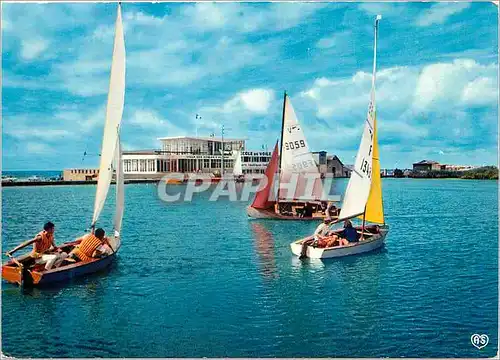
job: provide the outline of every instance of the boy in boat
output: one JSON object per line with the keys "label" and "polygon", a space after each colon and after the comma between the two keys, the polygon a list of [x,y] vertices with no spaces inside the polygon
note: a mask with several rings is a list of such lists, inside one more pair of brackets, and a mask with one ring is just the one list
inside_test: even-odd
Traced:
{"label": "boy in boat", "polygon": [[327,217],[325,218],[324,218],[323,222],[319,224],[315,231],[313,235],[314,236],[314,240],[317,241],[321,240],[324,236],[326,236],[329,230],[329,224],[331,221],[331,219]]}
{"label": "boy in boat", "polygon": [[101,228],[97,228],[93,234],[91,233],[85,235],[77,239],[76,241],[80,241],[79,245],[76,246],[68,255],[68,259],[84,261],[90,261],[95,258],[99,257],[104,254],[109,254],[112,252],[111,247],[108,240],[105,236],[105,231]]}
{"label": "boy in boat", "polygon": [[323,221],[323,222],[319,224],[315,231],[313,235],[313,239],[310,239],[303,242],[301,254],[299,258],[303,258],[306,257],[307,250],[307,246],[312,245],[310,244],[316,243],[318,247],[325,247],[329,242],[330,237],[326,237],[329,231],[329,225],[332,220],[327,216]]}
{"label": "boy in boat", "polygon": [[[39,232],[34,238],[19,245],[5,254],[10,257],[15,252],[33,243],[33,249],[29,256],[35,261],[35,264],[45,264],[45,269],[49,271],[52,267],[60,264],[64,258],[66,254],[59,249],[55,244],[54,235],[55,229],[55,225],[50,221],[44,224],[43,231]],[[58,252],[55,254],[52,252]]]}

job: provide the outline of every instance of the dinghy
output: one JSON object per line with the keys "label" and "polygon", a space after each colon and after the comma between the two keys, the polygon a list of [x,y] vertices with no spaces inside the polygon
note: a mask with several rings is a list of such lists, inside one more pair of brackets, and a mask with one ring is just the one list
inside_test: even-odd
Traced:
{"label": "dinghy", "polygon": [[[291,251],[298,256],[306,256],[310,258],[331,258],[368,252],[383,246],[388,229],[384,219],[380,170],[379,152],[377,138],[377,130],[375,100],[376,50],[377,45],[378,25],[381,16],[377,16],[375,24],[374,58],[370,102],[361,142],[357,155],[356,160],[346,191],[339,218],[335,223],[354,218],[362,219],[362,226],[355,227],[360,237],[359,242],[352,242],[343,246],[335,246],[323,248],[319,247],[312,236],[291,243]],[[329,235],[340,235],[340,230],[333,230]],[[367,226],[366,222],[373,223]]]}
{"label": "dinghy", "polygon": [[[107,236],[112,252],[99,258],[94,258],[89,261],[81,261],[60,266],[46,271],[44,265],[35,265],[33,260],[29,254],[16,258],[12,258],[9,262],[2,266],[2,277],[9,282],[27,286],[39,286],[70,279],[79,276],[96,272],[105,268],[111,263],[120,247],[121,241],[120,235],[124,206],[124,180],[121,149],[119,134],[124,104],[125,86],[125,48],[121,12],[121,7],[119,4],[115,28],[115,36],[105,125],[101,153],[100,166],[91,228],[94,229],[103,208],[111,182],[114,170],[115,170],[116,196],[116,204],[114,220],[114,232],[112,236]],[[68,254],[80,241],[72,241],[58,247]]]}
{"label": "dinghy", "polygon": [[[254,201],[247,209],[248,216],[255,218],[290,220],[315,220],[322,219],[328,216],[333,219],[337,218],[338,210],[324,198],[323,187],[320,174],[317,166],[290,100],[285,91],[284,95],[281,137],[281,155],[279,161],[273,162],[273,157],[278,155],[276,146],[266,171],[269,189],[273,186],[275,173],[279,171],[279,181],[276,200],[270,201],[260,201],[261,194],[256,194]],[[289,192],[286,183],[297,183],[293,193]],[[312,191],[308,189],[310,180],[312,184]]]}

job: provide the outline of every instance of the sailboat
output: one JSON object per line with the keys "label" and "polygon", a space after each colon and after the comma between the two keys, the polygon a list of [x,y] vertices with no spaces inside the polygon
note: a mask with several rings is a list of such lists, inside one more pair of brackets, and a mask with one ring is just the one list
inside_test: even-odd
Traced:
{"label": "sailboat", "polygon": [[[115,28],[115,36],[105,123],[101,152],[100,167],[91,226],[92,232],[95,227],[105,203],[114,172],[115,172],[116,194],[116,204],[114,218],[114,231],[108,239],[112,252],[108,255],[88,261],[81,261],[46,270],[43,265],[33,265],[29,254],[12,259],[2,267],[2,276],[6,281],[23,285],[39,286],[70,279],[74,277],[96,272],[107,267],[115,257],[121,245],[121,229],[124,207],[124,177],[122,163],[122,155],[119,135],[124,105],[125,87],[125,46],[120,3],[118,7]],[[59,248],[68,254],[79,242],[78,240],[62,244]]]}
{"label": "sailboat", "polygon": [[238,182],[242,182],[244,181],[244,177],[242,165],[242,149],[240,148],[241,149],[237,150],[234,156],[233,174],[234,180]]}
{"label": "sailboat", "polygon": [[[310,258],[326,258],[344,256],[366,252],[382,247],[389,228],[385,223],[383,207],[380,168],[379,152],[377,138],[377,129],[375,99],[376,58],[378,23],[382,16],[378,15],[375,22],[374,58],[373,62],[372,85],[368,112],[361,141],[352,173],[346,191],[341,211],[336,223],[349,219],[358,218],[362,221],[362,225],[356,228],[361,240],[353,242],[347,245],[322,248],[315,246],[313,235],[291,243],[291,249],[294,254],[299,256],[304,255]],[[332,233],[339,234],[341,230],[337,230]],[[311,244],[307,245],[308,240]]]}
{"label": "sailboat", "polygon": [[[278,162],[273,161],[274,155],[278,156],[276,147],[266,170],[273,178],[267,177],[267,184],[265,192],[269,192],[274,183],[274,174],[279,171],[279,181],[276,200],[261,202],[260,199],[263,193],[257,192],[254,201],[247,209],[248,216],[255,218],[260,218],[290,220],[315,220],[322,219],[328,216],[335,220],[336,216],[335,207],[332,213],[327,214],[324,210],[328,201],[324,199],[323,188],[319,171],[293,107],[286,91],[284,95],[281,135],[281,155]],[[286,184],[296,184],[290,187]]]}

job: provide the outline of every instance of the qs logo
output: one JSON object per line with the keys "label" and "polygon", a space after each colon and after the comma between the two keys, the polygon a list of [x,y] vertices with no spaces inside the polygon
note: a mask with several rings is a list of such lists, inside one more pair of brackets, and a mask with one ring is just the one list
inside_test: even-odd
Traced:
{"label": "qs logo", "polygon": [[480,335],[478,334],[473,334],[471,337],[471,341],[472,345],[476,347],[477,349],[481,349],[487,346],[489,341],[489,337],[485,334]]}

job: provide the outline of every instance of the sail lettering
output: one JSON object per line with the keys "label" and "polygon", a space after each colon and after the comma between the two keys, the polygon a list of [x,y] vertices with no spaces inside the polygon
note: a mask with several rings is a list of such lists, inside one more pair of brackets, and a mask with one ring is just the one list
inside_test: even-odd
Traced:
{"label": "sail lettering", "polygon": [[299,141],[298,140],[296,141],[285,142],[285,149],[287,150],[291,150],[298,149],[304,147],[306,147],[304,139]]}
{"label": "sail lettering", "polygon": [[292,165],[294,171],[299,171],[307,169],[314,165],[313,161],[309,160],[308,161],[304,161],[296,163]]}
{"label": "sail lettering", "polygon": [[371,179],[371,167],[368,161],[364,158],[363,157],[361,164],[360,170],[366,175]]}

